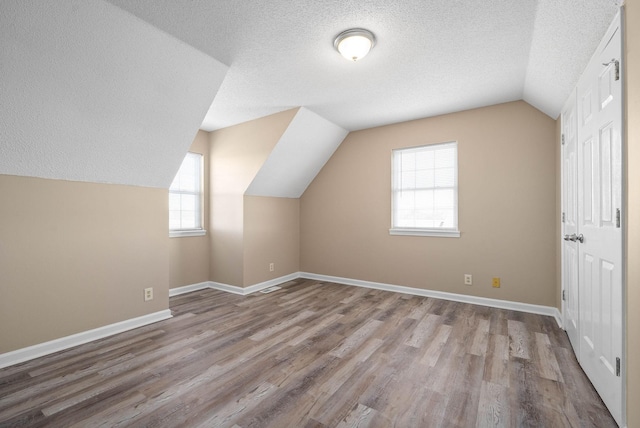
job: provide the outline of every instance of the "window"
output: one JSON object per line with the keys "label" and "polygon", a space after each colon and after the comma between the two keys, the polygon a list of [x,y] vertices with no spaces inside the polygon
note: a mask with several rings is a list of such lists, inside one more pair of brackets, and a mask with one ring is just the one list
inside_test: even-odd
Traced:
{"label": "window", "polygon": [[180,168],[169,189],[169,228],[171,237],[186,236],[196,236],[203,235],[207,232],[203,229],[202,220],[202,154],[188,152],[185,157]]}
{"label": "window", "polygon": [[393,150],[392,159],[392,226],[389,233],[396,235],[413,235],[459,237],[457,201],[458,197],[457,178],[457,142],[447,143]]}

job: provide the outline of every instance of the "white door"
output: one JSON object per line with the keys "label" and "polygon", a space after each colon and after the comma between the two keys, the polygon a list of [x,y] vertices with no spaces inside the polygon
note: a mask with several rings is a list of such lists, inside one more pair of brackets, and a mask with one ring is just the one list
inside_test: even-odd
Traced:
{"label": "white door", "polygon": [[579,362],[618,423],[622,422],[623,409],[620,359],[622,358],[622,238],[620,213],[622,209],[622,143],[621,135],[622,119],[621,80],[620,76],[621,44],[619,23],[611,27],[578,84],[577,95],[578,210],[577,228],[579,306]]}
{"label": "white door", "polygon": [[578,267],[578,246],[577,237],[578,233],[577,206],[577,182],[578,176],[577,163],[578,159],[577,148],[576,92],[575,89],[565,106],[561,117],[562,123],[562,179],[562,220],[563,230],[562,253],[562,291],[564,326],[576,355],[579,355],[579,310]]}

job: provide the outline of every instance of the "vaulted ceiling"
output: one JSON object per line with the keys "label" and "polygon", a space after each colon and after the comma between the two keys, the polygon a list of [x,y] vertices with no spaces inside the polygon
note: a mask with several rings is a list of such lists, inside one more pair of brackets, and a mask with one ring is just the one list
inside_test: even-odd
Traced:
{"label": "vaulted ceiling", "polygon": [[[167,188],[198,129],[215,130],[288,109],[302,107],[289,131],[251,190],[260,194],[297,195],[303,190],[296,185],[314,177],[295,177],[283,185],[274,172],[290,164],[300,164],[300,155],[314,156],[314,168],[319,168],[348,131],[522,99],[555,119],[619,6],[616,0],[341,0],[292,1],[288,0],[69,0],[47,1],[1,0],[0,13],[0,174],[7,174]],[[333,39],[341,30],[361,26],[374,32],[378,42],[369,55],[356,63],[345,60],[333,49]],[[321,135],[326,135],[322,153],[297,150]]]}
{"label": "vaulted ceiling", "polygon": [[[394,0],[239,1],[235,0],[108,0],[227,65],[229,71],[202,125],[205,130],[217,129],[294,107],[303,106],[346,130],[354,130],[522,99],[556,119],[564,102],[619,7],[617,0]],[[378,43],[369,55],[357,63],[350,63],[338,55],[332,44],[334,37],[343,30],[355,27],[367,28],[375,34]]]}
{"label": "vaulted ceiling", "polygon": [[168,188],[206,113],[227,71],[227,67],[213,58],[102,0],[75,0],[43,1],[1,0],[0,5],[0,174]]}

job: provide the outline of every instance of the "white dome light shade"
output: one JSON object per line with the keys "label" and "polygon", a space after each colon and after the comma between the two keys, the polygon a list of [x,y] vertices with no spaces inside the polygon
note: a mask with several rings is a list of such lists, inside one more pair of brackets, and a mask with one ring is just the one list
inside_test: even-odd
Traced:
{"label": "white dome light shade", "polygon": [[362,29],[350,29],[339,34],[334,41],[334,46],[340,53],[345,58],[352,61],[357,61],[367,55],[375,43],[375,37],[370,31]]}

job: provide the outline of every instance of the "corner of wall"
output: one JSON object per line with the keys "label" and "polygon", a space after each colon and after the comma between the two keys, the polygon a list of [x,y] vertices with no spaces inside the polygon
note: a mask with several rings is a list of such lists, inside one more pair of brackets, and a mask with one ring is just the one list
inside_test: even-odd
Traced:
{"label": "corner of wall", "polygon": [[210,213],[209,217],[210,231],[209,236],[211,253],[209,280],[216,282],[242,287],[245,283],[244,274],[244,226],[245,204],[244,195],[247,189],[296,114],[299,108],[295,108],[268,116],[219,130],[210,133]]}
{"label": "corner of wall", "polygon": [[[169,283],[171,289],[209,280],[211,253],[209,236],[176,237],[171,239],[167,236],[169,243]],[[210,235],[209,221],[210,179],[209,162],[210,140],[210,133],[199,129],[189,149],[190,152],[203,154],[203,227]]]}

